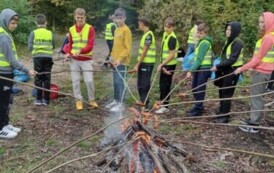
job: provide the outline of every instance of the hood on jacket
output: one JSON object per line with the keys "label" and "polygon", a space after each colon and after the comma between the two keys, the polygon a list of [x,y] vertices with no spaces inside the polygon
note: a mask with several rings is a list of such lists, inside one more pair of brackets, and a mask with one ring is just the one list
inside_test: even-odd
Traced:
{"label": "hood on jacket", "polygon": [[274,14],[271,12],[264,12],[263,14],[265,25],[265,31],[264,33],[266,34],[272,32],[274,32]]}
{"label": "hood on jacket", "polygon": [[10,9],[3,9],[0,14],[0,27],[2,27],[5,31],[10,32],[8,29],[8,25],[10,21],[13,16],[18,15],[16,12]]}
{"label": "hood on jacket", "polygon": [[229,38],[228,36],[228,42],[234,41],[233,40],[237,37],[238,37],[241,31],[241,24],[238,22],[231,22],[227,24],[226,29],[229,25],[231,28],[231,33]]}
{"label": "hood on jacket", "polygon": [[210,42],[212,46],[213,42],[213,41],[211,37],[207,35],[208,36],[206,36],[198,41],[201,42],[202,40],[206,40]]}

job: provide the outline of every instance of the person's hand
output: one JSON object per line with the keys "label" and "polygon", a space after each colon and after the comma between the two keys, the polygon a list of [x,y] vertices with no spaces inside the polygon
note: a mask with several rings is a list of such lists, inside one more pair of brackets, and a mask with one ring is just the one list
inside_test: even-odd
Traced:
{"label": "person's hand", "polygon": [[35,76],[37,73],[37,72],[33,70],[29,70],[28,74],[31,76]]}
{"label": "person's hand", "polygon": [[217,71],[217,67],[215,66],[214,66],[209,70],[212,71]]}
{"label": "person's hand", "polygon": [[117,60],[114,64],[116,67],[120,65],[121,64],[120,60]]}
{"label": "person's hand", "polygon": [[158,68],[157,66],[157,71],[160,72],[162,70],[163,64],[159,64]]}
{"label": "person's hand", "polygon": [[234,72],[234,74],[238,74],[241,73],[241,68],[237,68]]}
{"label": "person's hand", "polygon": [[69,62],[70,54],[66,54],[64,58],[63,63],[66,63],[68,60]]}
{"label": "person's hand", "polygon": [[188,71],[186,75],[186,78],[191,78],[192,75],[191,72]]}
{"label": "person's hand", "polygon": [[136,64],[133,69],[135,72],[138,72],[139,66],[139,64]]}

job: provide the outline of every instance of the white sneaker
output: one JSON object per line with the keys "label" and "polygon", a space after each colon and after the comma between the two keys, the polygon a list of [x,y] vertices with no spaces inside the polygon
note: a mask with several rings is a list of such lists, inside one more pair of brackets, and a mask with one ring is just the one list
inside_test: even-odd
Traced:
{"label": "white sneaker", "polygon": [[6,128],[2,128],[2,130],[0,132],[0,138],[4,138],[8,139],[15,138],[17,135],[17,133],[13,131],[9,130]]}
{"label": "white sneaker", "polygon": [[155,113],[160,114],[161,114],[165,113],[169,111],[167,108],[163,107],[162,106],[159,110],[155,111]]}
{"label": "white sneaker", "polygon": [[119,103],[115,100],[114,99],[111,103],[105,106],[108,110],[109,109],[117,105]]}
{"label": "white sneaker", "polygon": [[5,126],[4,125],[3,129],[8,129],[9,130],[17,133],[21,132],[21,129],[17,127],[14,127],[14,126],[10,124]]}
{"label": "white sneaker", "polygon": [[118,103],[118,104],[111,108],[110,111],[116,112],[121,111],[125,110],[124,109],[124,104],[122,103]]}

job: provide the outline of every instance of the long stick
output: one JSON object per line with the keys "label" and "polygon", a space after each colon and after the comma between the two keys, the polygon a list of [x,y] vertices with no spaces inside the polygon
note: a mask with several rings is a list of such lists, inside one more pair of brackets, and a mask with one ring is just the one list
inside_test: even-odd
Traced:
{"label": "long stick", "polygon": [[[168,106],[183,104],[190,103],[198,103],[202,102],[217,101],[232,100],[237,100],[247,98],[251,98],[255,97],[264,96],[269,94],[274,93],[274,91],[272,91],[270,92],[265,93],[254,95],[247,96],[233,97],[229,98],[213,99],[209,99],[194,101],[186,101],[174,103],[171,103],[163,106]],[[164,105],[160,105],[162,106]]]}
{"label": "long stick", "polygon": [[176,141],[173,140],[169,142],[174,142],[187,144],[196,146],[207,149],[215,151],[213,150],[222,150],[236,152],[246,154],[258,156],[263,157],[274,159],[274,155],[266,154],[255,152],[248,151],[235,149],[229,148],[214,147],[210,147],[205,145],[201,145],[196,143],[185,141],[180,141],[182,140]]}

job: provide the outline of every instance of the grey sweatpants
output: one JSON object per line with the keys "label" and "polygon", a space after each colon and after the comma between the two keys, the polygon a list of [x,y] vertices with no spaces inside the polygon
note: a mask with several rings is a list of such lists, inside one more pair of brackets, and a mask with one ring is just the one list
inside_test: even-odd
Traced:
{"label": "grey sweatpants", "polygon": [[[264,102],[263,96],[257,96],[259,97],[254,97],[250,98],[250,101],[251,111],[256,110],[263,110],[264,108],[265,100]],[[267,81],[270,79],[271,75],[272,74],[266,74],[259,72],[253,71],[252,81],[252,85],[255,84]],[[251,86],[250,91],[250,96],[262,94],[266,91],[266,87],[267,83],[263,83],[265,84],[254,85],[256,86]],[[261,112],[251,112],[250,115],[250,122],[255,124],[259,124],[262,118],[263,112],[264,111],[259,111]]]}
{"label": "grey sweatpants", "polygon": [[[88,97],[89,101],[93,101],[95,99],[94,92],[93,71],[92,73],[93,67],[93,62],[92,60],[84,61],[79,61],[72,58],[71,59],[70,63],[71,75],[72,83],[73,87],[73,91],[74,97],[80,100],[83,100],[83,97],[82,97],[80,84],[81,80],[81,73],[83,74],[84,81],[86,85],[88,93]],[[84,72],[80,72],[83,70]],[[87,69],[87,73],[86,71]]]}

